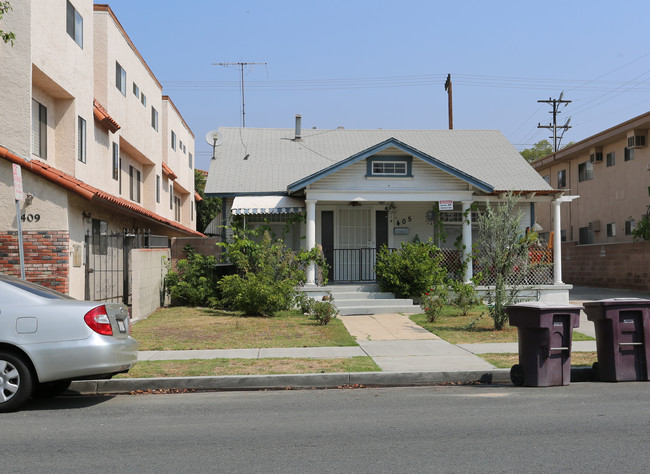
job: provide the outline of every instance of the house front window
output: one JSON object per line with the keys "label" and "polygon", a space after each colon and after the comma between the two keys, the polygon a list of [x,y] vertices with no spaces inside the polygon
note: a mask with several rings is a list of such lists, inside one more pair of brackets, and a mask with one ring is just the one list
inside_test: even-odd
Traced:
{"label": "house front window", "polygon": [[412,177],[411,169],[412,161],[411,157],[376,157],[367,159],[367,177]]}

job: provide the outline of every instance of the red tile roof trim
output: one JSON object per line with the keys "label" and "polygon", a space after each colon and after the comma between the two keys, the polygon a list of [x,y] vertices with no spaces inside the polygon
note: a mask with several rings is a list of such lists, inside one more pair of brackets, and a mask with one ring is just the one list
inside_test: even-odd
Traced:
{"label": "red tile roof trim", "polygon": [[204,234],[182,225],[176,222],[158,215],[141,206],[91,186],[67,174],[62,172],[39,160],[31,160],[18,156],[0,145],[0,157],[14,163],[18,164],[23,168],[83,197],[88,200],[102,200],[126,209],[163,224],[191,235],[200,236],[204,236]]}
{"label": "red tile roof trim", "polygon": [[173,171],[167,164],[163,162],[162,164],[162,168],[163,172],[168,178],[172,180],[176,180],[177,176]]}
{"label": "red tile roof trim", "polygon": [[97,120],[106,128],[112,133],[114,133],[121,128],[119,124],[110,116],[105,108],[104,108],[95,98],[93,102],[94,108],[94,115]]}
{"label": "red tile roof trim", "polygon": [[194,193],[195,200],[196,202],[200,202],[204,200],[196,190]]}

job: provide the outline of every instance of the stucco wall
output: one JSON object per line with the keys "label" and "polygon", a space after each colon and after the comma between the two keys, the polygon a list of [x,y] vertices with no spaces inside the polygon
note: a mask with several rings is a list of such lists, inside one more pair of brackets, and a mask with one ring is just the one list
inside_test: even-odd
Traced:
{"label": "stucco wall", "polygon": [[164,302],[164,278],[167,272],[167,266],[172,254],[169,249],[137,249],[132,251],[131,257],[132,267],[132,310],[131,315],[134,321],[144,319],[161,306]]}

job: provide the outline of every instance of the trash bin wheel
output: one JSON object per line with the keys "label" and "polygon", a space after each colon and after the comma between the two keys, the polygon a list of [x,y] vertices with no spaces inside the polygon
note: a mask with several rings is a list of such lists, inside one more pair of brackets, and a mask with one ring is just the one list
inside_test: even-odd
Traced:
{"label": "trash bin wheel", "polygon": [[597,361],[593,363],[592,368],[592,377],[594,381],[598,381],[600,380],[599,371],[599,361],[598,363]]}
{"label": "trash bin wheel", "polygon": [[511,369],[510,373],[510,377],[512,382],[515,386],[522,386],[524,382],[524,374],[523,367],[519,364],[515,364]]}

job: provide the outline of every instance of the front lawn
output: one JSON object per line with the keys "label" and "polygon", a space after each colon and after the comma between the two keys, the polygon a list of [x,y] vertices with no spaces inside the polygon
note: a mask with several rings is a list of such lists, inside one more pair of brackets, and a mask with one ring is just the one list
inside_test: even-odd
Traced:
{"label": "front lawn", "polygon": [[[460,315],[458,309],[452,306],[448,306],[443,309],[443,313],[435,323],[427,322],[425,314],[416,314],[409,317],[412,321],[445,340],[453,344],[490,343],[517,342],[517,328],[508,325],[501,331],[494,331],[494,323],[488,312],[488,308],[484,306],[474,307],[466,316]],[[595,340],[591,337],[573,331],[573,341]]]}
{"label": "front lawn", "polygon": [[254,359],[221,359],[197,360],[145,361],[139,362],[126,374],[119,375],[114,378],[184,377],[209,376],[244,375],[288,374],[361,372],[377,371],[381,370],[370,357],[352,357],[350,358],[322,359],[309,359],[305,358],[295,359],[276,358]]}
{"label": "front lawn", "polygon": [[[486,353],[482,354],[476,354],[497,368],[511,368],[514,364],[518,364],[518,354],[504,354]],[[597,360],[597,352],[571,352],[571,367],[591,367]]]}
{"label": "front lawn", "polygon": [[187,307],[160,308],[146,319],[133,325],[132,335],[139,343],[139,350],[182,350],[308,347],[357,346],[356,340],[347,331],[339,319],[333,319],[328,325],[322,326],[295,310],[279,312],[273,317],[264,317],[242,316],[239,312]]}

